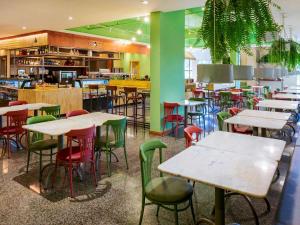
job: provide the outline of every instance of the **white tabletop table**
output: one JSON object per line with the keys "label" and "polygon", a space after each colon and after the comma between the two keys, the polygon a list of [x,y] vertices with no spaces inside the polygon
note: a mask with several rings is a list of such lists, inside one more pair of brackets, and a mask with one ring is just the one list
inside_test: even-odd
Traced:
{"label": "white tabletop table", "polygon": [[176,155],[170,159],[159,165],[158,169],[162,172],[207,184],[215,187],[215,225],[225,225],[224,204],[224,190],[233,191],[255,197],[265,197],[267,194],[277,167],[278,163],[271,160],[257,157],[257,158],[243,154],[239,154],[227,151],[214,150],[214,149],[201,146],[192,146]]}
{"label": "white tabletop table", "polygon": [[[238,125],[254,127],[252,128],[257,131],[256,132],[258,135],[258,128],[261,128],[262,132],[262,136],[266,137],[266,129],[277,130],[279,130],[283,128],[286,123],[286,121],[284,120],[278,120],[263,118],[259,117],[255,117],[241,116],[236,115],[225,120],[224,122],[228,124],[234,124]],[[232,126],[229,126],[229,131],[231,127]]]}
{"label": "white tabletop table", "polygon": [[118,115],[98,112],[94,112],[96,113],[92,113],[78,116],[71,117],[67,119],[63,119],[52,121],[23,126],[24,129],[32,131],[41,133],[52,136],[58,136],[59,138],[59,144],[61,148],[63,144],[63,135],[74,129],[82,129],[90,127],[94,125],[97,127],[101,126],[104,123],[109,120],[115,120],[125,118],[124,116],[120,116]]}
{"label": "white tabletop table", "polygon": [[224,151],[228,151],[233,152],[240,154],[245,154],[254,157],[264,158],[268,158],[275,161],[280,161],[283,152],[285,147],[285,141],[269,138],[260,137],[241,134],[229,132],[219,131],[215,131],[203,139],[196,143],[196,145],[212,148]]}
{"label": "white tabletop table", "polygon": [[300,86],[290,86],[292,87],[288,87],[288,89],[293,90],[300,90]]}
{"label": "white tabletop table", "polygon": [[283,93],[296,94],[300,94],[300,88],[298,89],[289,89],[280,91],[279,93]]}
{"label": "white tabletop table", "polygon": [[256,106],[259,107],[269,108],[274,109],[291,110],[295,110],[299,107],[298,106],[299,103],[295,101],[279,100],[271,100],[267,99],[269,100],[264,100],[259,102]]}
{"label": "white tabletop table", "polygon": [[188,107],[192,107],[206,104],[206,102],[204,101],[195,101],[189,100],[186,100],[178,102],[179,105],[184,106],[184,127],[187,127],[188,113]]}
{"label": "white tabletop table", "polygon": [[43,103],[32,103],[30,104],[26,104],[13,106],[1,107],[0,108],[0,115],[3,115],[7,113],[8,112],[22,110],[26,109],[35,111],[41,109],[43,107],[55,106],[53,104]]}
{"label": "white tabletop table", "polygon": [[245,110],[244,110],[237,114],[239,115],[238,116],[258,117],[269,119],[282,120],[288,121],[287,120],[290,118],[291,114],[291,113],[276,112],[270,111],[252,110],[247,109]]}
{"label": "white tabletop table", "polygon": [[294,94],[289,94],[279,93],[271,96],[273,97],[271,98],[276,99],[291,100],[300,100],[300,95]]}

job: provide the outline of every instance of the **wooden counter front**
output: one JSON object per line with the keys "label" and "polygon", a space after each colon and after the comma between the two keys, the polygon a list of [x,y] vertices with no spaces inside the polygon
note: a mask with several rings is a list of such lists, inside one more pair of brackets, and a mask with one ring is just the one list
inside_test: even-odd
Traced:
{"label": "wooden counter front", "polygon": [[75,110],[81,109],[83,108],[83,104],[82,89],[80,88],[39,88],[35,89],[19,89],[18,92],[18,100],[24,100],[28,102],[29,103],[47,103],[51,104],[60,105],[61,107],[61,114],[65,114],[70,111]]}

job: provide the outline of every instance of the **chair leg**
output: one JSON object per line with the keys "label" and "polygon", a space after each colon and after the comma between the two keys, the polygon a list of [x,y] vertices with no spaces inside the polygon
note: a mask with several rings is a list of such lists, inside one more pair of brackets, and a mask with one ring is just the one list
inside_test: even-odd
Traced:
{"label": "chair leg", "polygon": [[27,156],[27,160],[26,173],[28,173],[30,160],[30,150],[28,150]]}
{"label": "chair leg", "polygon": [[107,167],[107,171],[109,178],[111,176],[110,167],[110,154],[108,150],[107,148],[105,152],[106,152],[106,159]]}
{"label": "chair leg", "polygon": [[96,187],[97,187],[97,183],[96,172],[95,166],[95,162],[94,159],[91,163],[92,171],[94,178],[94,182]]}
{"label": "chair leg", "polygon": [[129,169],[128,164],[127,155],[126,146],[124,146],[124,152],[126,164],[127,171]]}
{"label": "chair leg", "polygon": [[42,151],[40,151],[39,160],[39,180],[41,183],[42,177]]}
{"label": "chair leg", "polygon": [[143,196],[142,201],[142,206],[141,210],[140,215],[139,225],[143,224],[142,223],[144,213],[145,203],[145,196]]}
{"label": "chair leg", "polygon": [[175,225],[178,225],[179,224],[178,219],[178,206],[176,205],[174,205],[174,213],[175,221]]}
{"label": "chair leg", "polygon": [[70,192],[71,198],[73,198],[73,169],[72,165],[73,164],[69,165],[69,178]]}
{"label": "chair leg", "polygon": [[157,205],[157,210],[156,215],[158,218],[159,213],[160,207],[161,206]]}
{"label": "chair leg", "polygon": [[189,201],[190,206],[193,220],[194,224],[196,224],[196,222],[194,210],[192,199],[192,196]]}

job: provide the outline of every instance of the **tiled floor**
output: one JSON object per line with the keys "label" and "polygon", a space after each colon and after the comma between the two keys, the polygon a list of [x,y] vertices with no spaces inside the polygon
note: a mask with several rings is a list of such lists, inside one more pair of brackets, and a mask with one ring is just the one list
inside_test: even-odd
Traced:
{"label": "tiled floor", "polygon": [[[72,224],[76,225],[85,224],[122,225],[133,225],[138,224],[141,205],[141,184],[139,154],[139,145],[149,138],[158,138],[149,136],[148,132],[140,128],[136,134],[130,126],[127,135],[127,146],[129,158],[129,169],[127,172],[122,150],[117,153],[121,162],[113,163],[111,178],[106,176],[105,164],[102,160],[102,179],[98,181],[98,188],[94,187],[90,176],[86,175],[84,181],[80,182],[78,178],[75,178],[75,192],[76,198],[73,199],[69,198],[69,188],[68,183],[58,185],[52,189],[40,191],[38,180],[38,161],[34,160],[30,167],[30,171],[27,175],[25,172],[26,158],[26,153],[21,150],[13,153],[11,159],[6,159],[0,160],[0,224],[6,225],[23,224],[41,225],[52,224]],[[280,165],[281,173],[281,178],[270,188],[269,198],[272,205],[272,209],[270,213],[265,213],[265,206],[262,200],[258,199],[252,199],[260,217],[260,221],[262,225],[272,225],[274,219],[278,202],[288,165],[288,161],[284,157]],[[196,184],[194,199],[195,210],[198,220],[201,216],[212,217],[210,213],[212,209],[214,200],[214,188],[200,184]],[[227,201],[226,212],[227,222],[238,222],[242,224],[254,224],[250,211],[243,199],[235,197]],[[143,223],[145,225],[165,225],[174,224],[173,214],[162,209],[158,218],[155,215],[156,211],[156,207],[152,206],[146,206]],[[172,137],[163,137],[162,140],[168,144],[168,148],[166,152],[166,159],[184,149],[184,139],[176,139]],[[192,224],[192,218],[189,210],[179,214],[180,224]],[[287,150],[293,151],[293,144]]]}

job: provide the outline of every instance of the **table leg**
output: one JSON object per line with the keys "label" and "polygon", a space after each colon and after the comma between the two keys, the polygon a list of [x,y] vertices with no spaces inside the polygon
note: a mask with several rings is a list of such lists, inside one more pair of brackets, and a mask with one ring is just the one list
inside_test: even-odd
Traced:
{"label": "table leg", "polygon": [[258,136],[258,132],[259,134],[258,129],[257,127],[253,127],[253,136]]}
{"label": "table leg", "polygon": [[225,225],[225,205],[224,194],[224,190],[216,187],[215,190],[215,224],[218,225]]}
{"label": "table leg", "polygon": [[267,136],[266,132],[266,128],[261,128],[261,135],[262,137],[266,137]]}
{"label": "table leg", "polygon": [[64,143],[64,135],[59,135],[58,138],[58,151],[62,149],[63,149]]}
{"label": "table leg", "polygon": [[38,110],[34,110],[34,116],[38,116]]}
{"label": "table leg", "polygon": [[2,128],[2,115],[0,115],[0,128]]}
{"label": "table leg", "polygon": [[188,112],[188,106],[184,106],[184,118],[185,116],[184,121],[184,127],[187,127],[188,114],[187,110]]}

